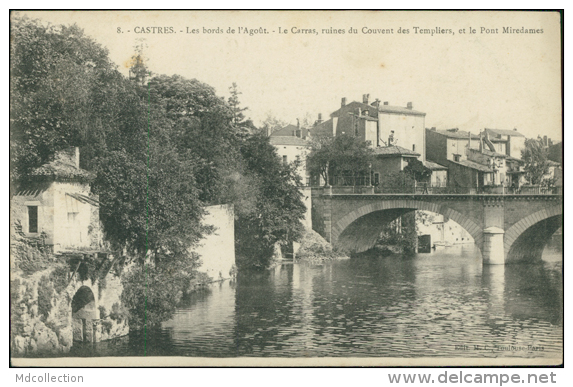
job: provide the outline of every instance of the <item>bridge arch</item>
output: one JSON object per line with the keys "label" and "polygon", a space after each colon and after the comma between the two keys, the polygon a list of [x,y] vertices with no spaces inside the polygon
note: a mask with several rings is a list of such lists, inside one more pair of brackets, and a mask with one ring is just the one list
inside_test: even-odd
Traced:
{"label": "bridge arch", "polygon": [[525,217],[506,230],[504,238],[504,250],[507,263],[515,262],[519,260],[534,262],[540,260],[544,249],[548,240],[562,224],[563,215],[561,204],[535,212]]}
{"label": "bridge arch", "polygon": [[[333,225],[331,235],[331,243],[357,252],[365,251],[373,247],[384,225],[389,221],[393,220],[406,213],[415,210],[422,210],[440,214],[455,221],[471,235],[476,245],[481,249],[483,240],[483,229],[476,221],[446,206],[421,200],[395,199],[369,203],[357,208],[343,217]],[[376,219],[379,216],[385,216],[383,223]],[[353,229],[354,235],[346,237]]]}

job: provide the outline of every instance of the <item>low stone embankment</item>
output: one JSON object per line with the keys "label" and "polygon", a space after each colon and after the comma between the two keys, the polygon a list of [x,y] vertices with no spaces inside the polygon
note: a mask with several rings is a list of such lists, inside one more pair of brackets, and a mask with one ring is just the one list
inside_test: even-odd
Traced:
{"label": "low stone embankment", "polygon": [[343,252],[335,250],[323,237],[313,230],[307,230],[304,235],[300,243],[300,247],[296,253],[296,259],[301,261],[320,262],[339,259],[347,259],[350,257]]}

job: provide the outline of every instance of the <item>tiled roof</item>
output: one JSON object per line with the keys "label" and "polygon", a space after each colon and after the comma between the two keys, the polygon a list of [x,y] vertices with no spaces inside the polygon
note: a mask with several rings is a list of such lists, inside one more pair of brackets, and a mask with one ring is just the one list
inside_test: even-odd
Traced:
{"label": "tiled roof", "polygon": [[433,170],[445,170],[449,169],[447,167],[431,161],[427,160],[423,162],[423,163],[425,167],[430,169]]}
{"label": "tiled roof", "polygon": [[56,159],[33,170],[30,174],[31,177],[47,177],[57,179],[89,181],[95,179],[95,174],[80,168],[76,168],[75,163],[69,155],[64,153],[57,153]]}
{"label": "tiled roof", "polygon": [[[437,133],[445,136],[451,138],[468,139],[469,137],[469,132],[465,131],[461,131],[439,130],[434,130],[428,129],[428,131],[435,133]],[[472,140],[479,140],[479,136],[477,135],[472,134]]]}
{"label": "tiled roof", "polygon": [[[491,151],[486,149],[482,149],[481,153],[482,153],[489,156],[496,157],[506,158],[507,156],[508,155],[496,152]],[[479,153],[480,151],[475,149],[471,149],[471,150],[476,152]]]}
{"label": "tiled roof", "polygon": [[392,113],[411,115],[417,115],[424,116],[427,114],[422,112],[414,110],[404,107],[395,106],[383,105],[379,105],[379,112]]}
{"label": "tiled roof", "polygon": [[289,146],[287,145],[296,146],[310,146],[309,142],[300,138],[293,136],[271,136],[270,139],[270,143],[273,145],[284,145]]}
{"label": "tiled roof", "polygon": [[308,133],[308,129],[304,128],[297,128],[297,126],[290,124],[286,126],[271,133],[271,136],[275,136],[273,137],[280,136],[291,136],[295,135],[296,131],[300,130],[303,137],[306,137]]}
{"label": "tiled roof", "polygon": [[510,156],[506,156],[506,160],[513,161],[523,162],[523,160],[519,158],[517,158]]}
{"label": "tiled roof", "polygon": [[317,125],[309,130],[310,133],[312,137],[314,137],[327,136],[332,137],[333,133],[333,121],[334,120],[330,119]]}
{"label": "tiled roof", "polygon": [[520,137],[524,137],[523,135],[515,130],[497,129],[491,129],[485,128],[485,131],[491,133],[489,134],[502,135],[513,136]]}
{"label": "tiled roof", "polygon": [[493,172],[493,170],[484,165],[468,160],[460,160],[459,162],[451,161],[449,162],[456,164],[461,165],[465,167],[480,171],[481,172]]}
{"label": "tiled roof", "polygon": [[410,150],[399,146],[389,146],[385,147],[378,147],[374,148],[374,154],[378,156],[402,156],[417,157],[421,155],[416,152]]}

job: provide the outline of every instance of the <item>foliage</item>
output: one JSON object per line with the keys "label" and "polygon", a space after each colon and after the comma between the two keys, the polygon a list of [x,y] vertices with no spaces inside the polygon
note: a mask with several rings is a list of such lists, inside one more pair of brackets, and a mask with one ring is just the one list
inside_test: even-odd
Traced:
{"label": "foliage", "polygon": [[104,306],[100,305],[98,308],[100,313],[100,319],[104,319],[108,316],[106,308]]}
{"label": "foliage", "polygon": [[543,183],[544,177],[549,171],[549,166],[547,149],[545,148],[541,139],[525,139],[525,147],[522,151],[522,159],[525,163],[526,179],[533,185],[539,185]]}
{"label": "foliage", "polygon": [[404,171],[394,172],[384,176],[381,180],[379,189],[384,193],[412,193],[414,189],[415,185],[415,181],[411,174],[409,174]]}
{"label": "foliage", "polygon": [[69,266],[65,264],[59,264],[52,270],[49,276],[49,280],[53,285],[55,291],[58,295],[66,288],[68,284],[68,280]]}
{"label": "foliage", "polygon": [[287,125],[287,122],[278,118],[270,111],[269,110],[266,114],[265,120],[262,122],[262,126],[261,131],[264,134],[270,134],[275,131],[280,129]]}
{"label": "foliage", "polygon": [[307,161],[307,167],[312,176],[322,176],[326,184],[328,184],[328,177],[349,175],[357,176],[369,173],[369,167],[373,160],[373,150],[369,147],[369,143],[349,135],[343,135],[334,137],[320,137],[314,140],[313,146]]}
{"label": "foliage", "polygon": [[240,106],[239,95],[243,93],[238,90],[237,84],[234,81],[229,89],[231,95],[228,100],[228,103],[231,109],[232,113],[232,122],[235,127],[239,127],[244,124],[245,119],[245,115],[242,113],[248,109],[247,107],[241,108]]}
{"label": "foliage", "polygon": [[109,317],[113,320],[117,320],[115,321],[121,322],[129,317],[129,313],[127,309],[122,305],[124,304],[114,303],[112,306],[112,310],[109,314]]}
{"label": "foliage", "polygon": [[141,328],[155,326],[172,317],[184,293],[189,287],[191,281],[194,277],[198,261],[197,257],[188,261],[174,260],[169,264],[142,266],[136,265],[121,278],[124,289],[121,297],[123,304],[129,309],[130,326]]}
{"label": "foliage", "polygon": [[410,176],[416,181],[419,182],[424,181],[428,181],[432,175],[432,171],[423,164],[420,160],[416,159],[412,159],[404,169],[404,172]]}
{"label": "foliage", "polygon": [[22,271],[24,275],[31,275],[36,272],[47,269],[54,261],[54,257],[51,253],[50,247],[45,244],[45,234],[43,233],[37,238],[31,238],[25,237],[20,224],[19,223],[14,225],[15,232],[12,236],[12,242],[10,248],[10,253],[14,261],[16,268]]}
{"label": "foliage", "polygon": [[53,156],[55,151],[71,146],[79,146],[89,144],[96,146],[95,138],[92,134],[104,131],[118,111],[115,96],[115,91],[106,86],[114,83],[109,81],[117,79],[119,74],[107,55],[107,51],[85,35],[81,29],[75,25],[69,26],[44,26],[38,21],[25,18],[13,18],[11,22],[10,69],[11,76],[10,89],[11,102],[10,107],[10,137],[11,177],[14,182],[33,169],[49,161]]}
{"label": "foliage", "polygon": [[38,283],[38,297],[37,302],[39,315],[44,317],[44,322],[47,318],[52,308],[52,301],[54,290],[54,288],[48,277],[43,275]]}
{"label": "foliage", "polygon": [[245,166],[246,171],[250,174],[253,186],[256,190],[253,206],[241,208],[237,215],[237,220],[235,230],[235,239],[239,260],[239,267],[247,267],[266,268],[270,263],[270,259],[273,253],[275,243],[284,244],[297,240],[302,234],[303,227],[301,223],[306,209],[299,189],[301,182],[294,165],[284,165],[277,155],[274,147],[270,145],[268,137],[261,135],[255,135],[245,140],[241,147],[241,153]]}
{"label": "foliage", "polygon": [[[136,326],[146,320],[141,307],[147,291],[148,322],[155,324],[170,316],[180,295],[197,276],[198,257],[190,256],[189,251],[201,237],[212,230],[202,224],[205,204],[234,203],[237,218],[237,250],[247,257],[248,266],[267,267],[269,252],[276,243],[286,243],[299,237],[304,208],[298,188],[300,184],[292,166],[283,166],[266,137],[249,135],[253,126],[249,120],[245,120],[236,85],[232,85],[230,101],[217,96],[213,88],[197,80],[165,75],[151,76],[140,44],[132,58],[131,79],[125,78],[110,60],[106,50],[89,38],[76,26],[45,26],[34,20],[13,18],[11,28],[11,76],[10,137],[11,179],[21,180],[36,168],[52,160],[56,151],[73,146],[81,146],[81,167],[96,175],[90,189],[99,196],[99,211],[105,237],[118,256],[118,266],[133,261],[135,268],[124,277],[124,299]],[[29,273],[46,267],[49,256],[38,239],[33,246],[19,245],[17,265]],[[81,266],[80,277],[104,284],[100,275],[106,271],[97,260],[87,259]],[[57,272],[56,289],[63,288]],[[143,275],[146,268],[147,283]],[[110,315],[123,315],[112,311]]]}
{"label": "foliage", "polygon": [[385,247],[390,246],[398,247],[402,251],[407,254],[414,253],[417,245],[417,234],[416,217],[414,212],[412,212],[404,215],[386,225],[381,233],[376,245]]}

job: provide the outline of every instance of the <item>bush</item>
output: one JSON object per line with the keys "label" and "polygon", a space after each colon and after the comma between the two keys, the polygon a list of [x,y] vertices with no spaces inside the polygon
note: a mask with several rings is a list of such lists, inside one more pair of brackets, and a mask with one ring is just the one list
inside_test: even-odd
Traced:
{"label": "bush", "polygon": [[54,288],[48,277],[49,276],[42,276],[38,284],[38,297],[37,301],[38,307],[38,312],[40,316],[43,316],[43,320],[46,320],[52,308],[52,300],[54,292]]}
{"label": "bush", "polygon": [[112,310],[109,315],[110,318],[119,322],[121,322],[129,317],[129,313],[127,309],[122,305],[118,303],[114,303],[112,306]]}
{"label": "bush", "polygon": [[107,311],[105,307],[104,306],[100,306],[98,307],[100,314],[100,319],[105,319],[107,316]]}
{"label": "bush", "polygon": [[66,265],[57,265],[54,269],[49,275],[49,279],[53,286],[57,294],[60,294],[67,286],[69,281],[68,279],[69,267]]}

